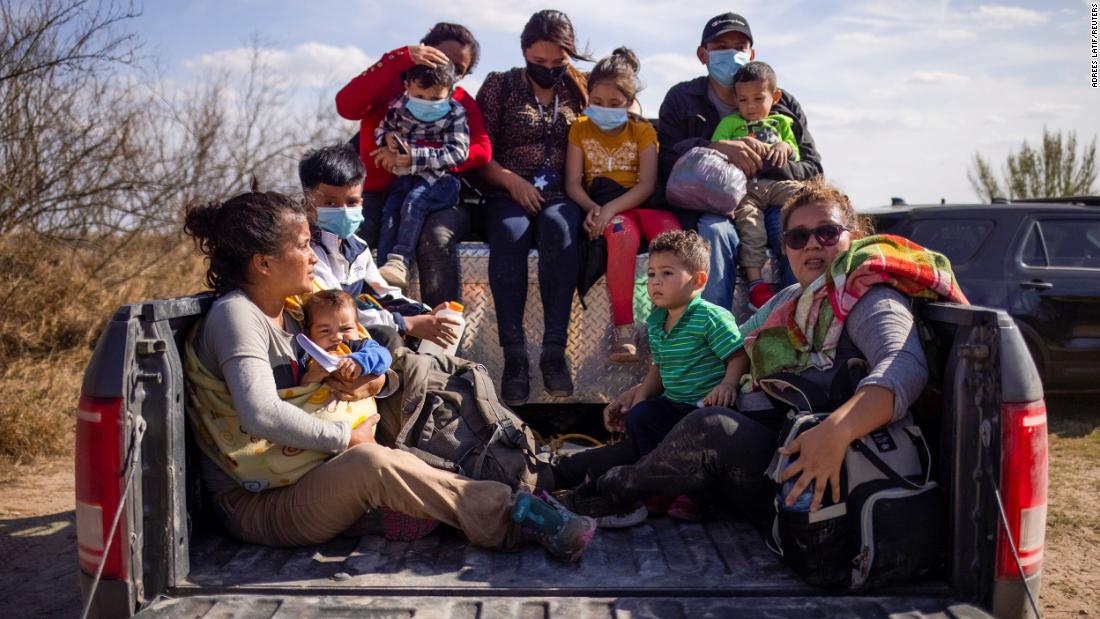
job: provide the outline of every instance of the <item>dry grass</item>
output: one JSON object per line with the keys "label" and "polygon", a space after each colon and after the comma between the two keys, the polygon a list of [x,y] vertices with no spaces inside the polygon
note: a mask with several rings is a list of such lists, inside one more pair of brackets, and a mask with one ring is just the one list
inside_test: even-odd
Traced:
{"label": "dry grass", "polygon": [[0,236],[0,308],[0,395],[0,458],[15,463],[28,462],[37,457],[64,453],[72,448],[73,414],[80,390],[83,369],[103,327],[115,308],[126,303],[186,294],[202,289],[203,262],[188,240],[178,236],[148,234],[126,238],[116,237],[94,241],[60,241],[30,234]]}
{"label": "dry grass", "polygon": [[1049,487],[1046,549],[1041,599],[1045,617],[1073,617],[1086,615],[1100,610],[1100,502],[1100,413],[1100,407],[1093,398],[1081,397],[1071,398],[1048,398],[1050,433]]}

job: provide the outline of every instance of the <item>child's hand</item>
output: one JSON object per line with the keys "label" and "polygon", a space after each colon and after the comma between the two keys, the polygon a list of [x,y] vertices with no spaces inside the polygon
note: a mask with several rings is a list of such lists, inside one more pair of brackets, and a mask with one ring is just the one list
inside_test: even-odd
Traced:
{"label": "child's hand", "polygon": [[316,362],[310,361],[307,366],[306,372],[301,376],[300,384],[304,385],[320,383],[330,374],[325,370]]}
{"label": "child's hand", "polygon": [[719,406],[728,408],[733,406],[736,402],[737,390],[737,385],[729,385],[724,382],[719,384],[707,394],[703,401],[704,406]]}
{"label": "child's hand", "polygon": [[388,150],[396,155],[401,153],[398,146],[399,140],[399,135],[395,132],[386,132],[384,136],[384,141]]}
{"label": "child's hand", "polygon": [[752,151],[761,157],[765,157],[769,151],[768,145],[752,136],[746,136],[739,139],[753,150]]}
{"label": "child's hand", "polygon": [[636,386],[625,391],[613,400],[604,408],[603,413],[605,428],[610,432],[624,432],[626,429],[625,425],[626,415],[633,406],[640,389]]}
{"label": "child's hand", "polygon": [[412,163],[411,159],[411,155],[404,155],[400,154],[396,156],[394,165],[396,169],[406,169],[410,168]]}
{"label": "child's hand", "polygon": [[778,142],[770,148],[765,156],[766,160],[776,167],[781,168],[786,166],[790,158],[793,153],[793,149],[785,142]]}
{"label": "child's hand", "polygon": [[600,218],[601,207],[597,207],[592,209],[588,212],[584,222],[584,229],[588,234],[589,238],[593,240],[597,239],[602,233],[602,229],[598,228],[597,224]]}
{"label": "child's hand", "polygon": [[332,373],[342,380],[349,381],[358,378],[362,371],[361,366],[349,357],[345,356],[338,361],[337,369]]}

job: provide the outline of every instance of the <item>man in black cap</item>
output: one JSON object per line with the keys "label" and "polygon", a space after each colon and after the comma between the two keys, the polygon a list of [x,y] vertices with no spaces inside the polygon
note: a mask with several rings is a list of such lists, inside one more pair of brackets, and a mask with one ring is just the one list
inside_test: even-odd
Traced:
{"label": "man in black cap", "polygon": [[[808,131],[806,117],[799,103],[784,89],[782,98],[772,110],[794,119],[793,130],[799,145],[800,158],[781,168],[762,169],[762,158],[743,141],[710,141],[720,119],[738,111],[732,77],[739,68],[755,58],[751,28],[743,16],[733,13],[725,13],[707,20],[696,55],[708,70],[708,75],[677,84],[668,91],[659,111],[659,184],[664,185],[675,162],[692,147],[707,146],[721,152],[750,179],[758,174],[773,180],[805,180],[822,173],[820,156]],[[731,217],[706,214],[699,217],[696,226],[700,234],[711,243],[711,260],[708,283],[702,294],[705,300],[727,308],[731,308],[736,277],[736,254],[739,240]],[[765,214],[770,246],[780,261],[781,284],[792,283],[793,279],[780,247],[781,227],[777,208],[771,208]]]}

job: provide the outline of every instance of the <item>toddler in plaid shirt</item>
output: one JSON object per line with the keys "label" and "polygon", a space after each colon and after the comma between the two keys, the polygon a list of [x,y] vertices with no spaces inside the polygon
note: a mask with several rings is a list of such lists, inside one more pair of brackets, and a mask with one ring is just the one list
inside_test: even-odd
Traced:
{"label": "toddler in plaid shirt", "polygon": [[392,102],[383,121],[376,130],[375,138],[379,148],[372,153],[378,165],[398,175],[390,187],[382,213],[382,226],[378,246],[379,258],[385,257],[385,264],[378,270],[387,283],[404,289],[407,285],[407,270],[425,220],[430,213],[449,208],[458,203],[460,182],[450,169],[464,162],[468,155],[470,138],[465,109],[451,99],[456,79],[453,65],[449,63],[431,68],[418,64],[404,74],[406,93]]}

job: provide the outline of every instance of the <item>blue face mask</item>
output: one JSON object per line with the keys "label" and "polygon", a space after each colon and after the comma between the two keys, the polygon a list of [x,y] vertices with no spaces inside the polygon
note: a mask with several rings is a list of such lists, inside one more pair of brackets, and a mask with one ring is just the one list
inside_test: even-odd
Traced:
{"label": "blue face mask", "polygon": [[598,126],[602,131],[610,131],[619,128],[627,122],[628,118],[628,112],[627,108],[615,108],[589,105],[584,112],[590,120]]}
{"label": "blue face mask", "polygon": [[343,208],[339,207],[317,207],[318,225],[322,230],[332,233],[341,239],[346,239],[352,236],[364,220],[362,209],[358,207]]}
{"label": "blue face mask", "polygon": [[751,61],[751,52],[730,49],[728,50],[716,50],[707,52],[708,60],[707,64],[709,75],[725,88],[732,85],[734,76],[742,67]]}
{"label": "blue face mask", "polygon": [[431,101],[410,96],[407,98],[406,107],[415,118],[423,122],[433,122],[445,116],[451,109],[451,103],[450,99],[446,99],[438,101]]}

